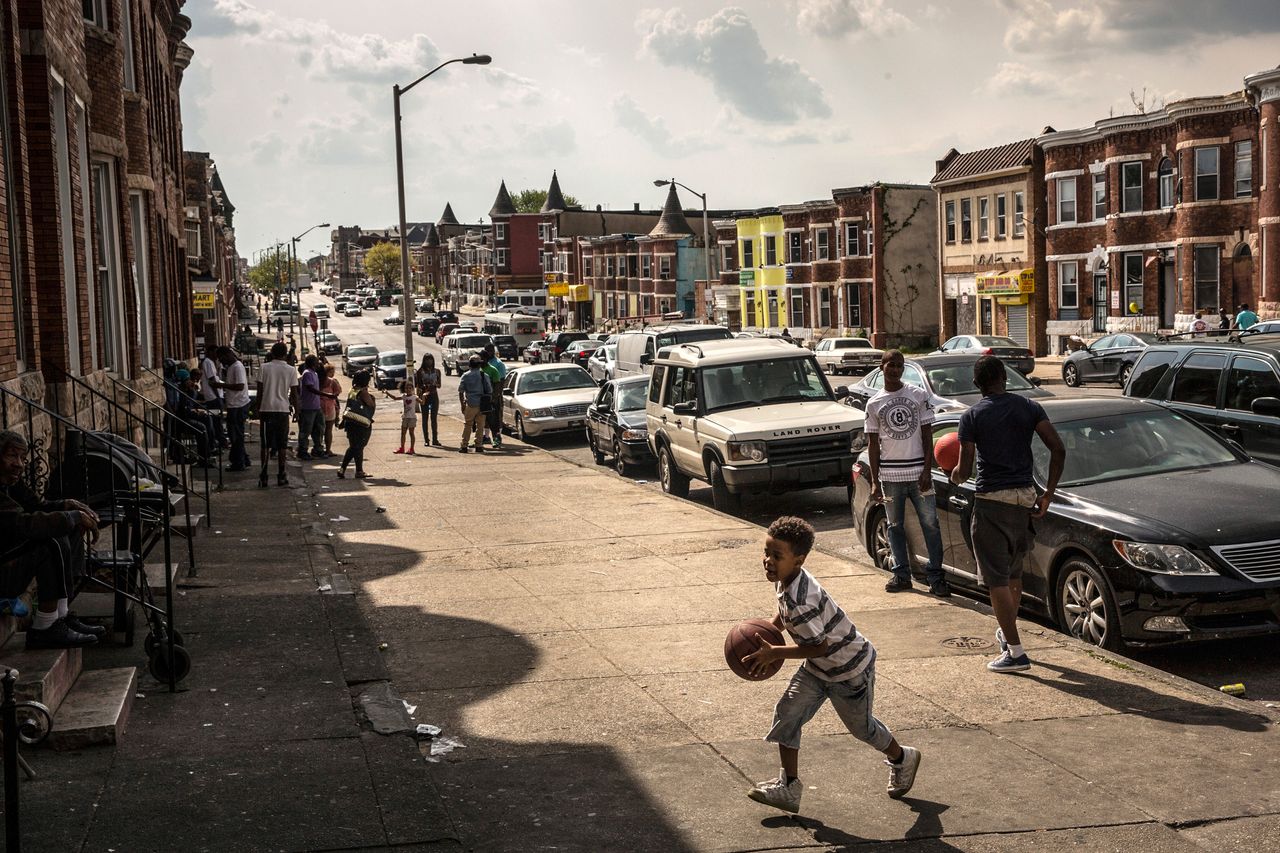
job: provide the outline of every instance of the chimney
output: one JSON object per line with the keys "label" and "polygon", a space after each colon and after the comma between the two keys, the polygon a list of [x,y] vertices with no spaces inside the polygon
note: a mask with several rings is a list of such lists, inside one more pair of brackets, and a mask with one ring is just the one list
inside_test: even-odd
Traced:
{"label": "chimney", "polygon": [[639,202],[634,202],[633,211],[637,213],[641,212],[641,207]]}

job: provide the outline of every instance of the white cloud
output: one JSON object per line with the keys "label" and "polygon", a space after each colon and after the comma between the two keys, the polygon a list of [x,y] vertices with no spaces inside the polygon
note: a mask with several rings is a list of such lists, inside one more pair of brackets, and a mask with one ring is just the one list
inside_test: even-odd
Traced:
{"label": "white cloud", "polygon": [[630,95],[624,94],[615,97],[611,103],[611,109],[618,125],[642,140],[660,154],[681,155],[703,150],[710,146],[710,142],[703,134],[673,133],[662,116],[657,116],[646,113]]}
{"label": "white cloud", "polygon": [[272,165],[280,163],[286,148],[285,139],[279,134],[272,131],[249,140],[248,147],[251,160],[260,165]]}
{"label": "white cloud", "polygon": [[642,36],[642,50],[668,66],[688,69],[710,81],[716,94],[743,116],[758,121],[776,123],[831,115],[822,87],[798,62],[784,57],[769,56],[746,12],[730,6],[691,26],[680,10],[647,10],[640,13],[636,24]]}
{"label": "white cloud", "polygon": [[840,38],[850,34],[881,36],[903,31],[914,27],[910,19],[887,5],[884,0],[798,0],[795,4],[797,13],[797,26],[802,32],[824,38]]}
{"label": "white cloud", "polygon": [[1032,68],[1023,63],[1014,61],[1000,63],[995,72],[978,91],[979,94],[985,94],[997,97],[1056,97],[1068,95],[1075,91],[1074,78]]}

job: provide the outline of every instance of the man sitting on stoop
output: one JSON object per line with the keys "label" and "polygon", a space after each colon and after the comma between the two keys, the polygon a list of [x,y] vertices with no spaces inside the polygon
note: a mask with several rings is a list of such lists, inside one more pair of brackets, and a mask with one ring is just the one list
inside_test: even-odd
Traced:
{"label": "man sitting on stoop", "polygon": [[[0,555],[0,595],[14,600],[25,591],[34,577],[37,587],[37,610],[26,633],[27,649],[62,648],[92,645],[107,632],[105,628],[83,624],[67,609],[76,576],[84,574],[84,534],[96,537],[98,517],[90,507],[77,500],[41,501],[21,479],[28,462],[28,442],[20,433],[0,429],[0,542],[5,556]],[[10,604],[12,614],[22,616],[27,608]]]}

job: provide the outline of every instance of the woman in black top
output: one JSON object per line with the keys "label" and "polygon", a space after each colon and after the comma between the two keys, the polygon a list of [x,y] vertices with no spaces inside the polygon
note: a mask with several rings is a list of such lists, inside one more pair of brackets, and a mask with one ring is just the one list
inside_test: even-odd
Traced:
{"label": "woman in black top", "polygon": [[343,458],[338,474],[338,478],[344,478],[348,464],[354,459],[356,467],[355,477],[363,479],[368,477],[363,468],[364,450],[371,436],[372,423],[376,405],[374,397],[369,393],[370,373],[366,371],[361,371],[353,377],[352,387],[347,399],[347,407],[342,420],[342,425],[348,436],[349,446]]}

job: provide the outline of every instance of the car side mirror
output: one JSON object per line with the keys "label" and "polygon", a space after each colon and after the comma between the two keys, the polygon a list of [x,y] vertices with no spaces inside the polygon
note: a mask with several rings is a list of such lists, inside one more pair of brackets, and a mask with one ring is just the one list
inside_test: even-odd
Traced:
{"label": "car side mirror", "polygon": [[838,400],[842,400],[850,396],[850,392],[848,386],[839,386],[834,390],[835,398]]}
{"label": "car side mirror", "polygon": [[1267,416],[1280,417],[1280,398],[1272,397],[1260,397],[1253,400],[1251,404],[1251,411],[1255,414],[1263,415]]}
{"label": "car side mirror", "polygon": [[1038,377],[1027,377],[1028,381],[1034,386],[1038,388],[1042,386],[1042,380]]}
{"label": "car side mirror", "polygon": [[674,404],[672,408],[674,414],[694,414],[696,411],[696,402],[692,401],[687,401]]}
{"label": "car side mirror", "polygon": [[653,354],[649,353],[643,353],[640,357],[640,365],[648,365],[653,363],[654,358]]}

